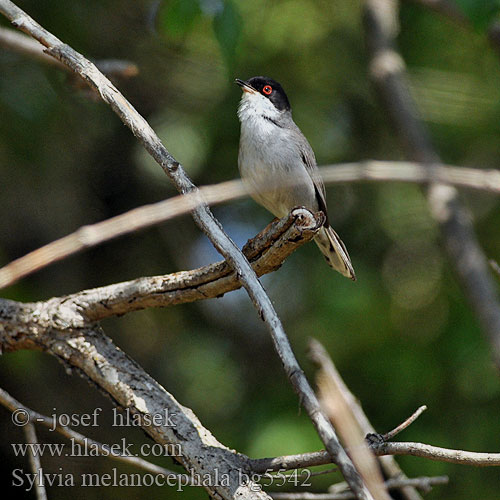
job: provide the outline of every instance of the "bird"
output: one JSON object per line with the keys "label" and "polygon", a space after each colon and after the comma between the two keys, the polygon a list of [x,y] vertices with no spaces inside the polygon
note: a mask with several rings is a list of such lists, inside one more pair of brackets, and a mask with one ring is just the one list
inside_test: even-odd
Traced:
{"label": "bird", "polygon": [[346,246],[330,225],[328,217],[324,184],[319,172],[312,147],[293,120],[291,108],[288,98],[281,84],[271,78],[263,76],[256,76],[247,80],[235,79],[235,83],[241,87],[242,94],[237,113],[241,125],[238,160],[240,174],[253,199],[277,217],[281,218],[289,214],[293,208],[303,207],[315,213],[321,211],[325,216],[325,222],[313,239],[332,268],[354,281],[356,277]]}

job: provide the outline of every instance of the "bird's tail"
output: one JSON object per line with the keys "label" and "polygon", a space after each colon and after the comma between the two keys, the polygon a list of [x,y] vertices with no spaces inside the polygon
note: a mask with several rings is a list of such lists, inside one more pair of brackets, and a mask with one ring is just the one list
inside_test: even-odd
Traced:
{"label": "bird's tail", "polygon": [[314,239],[320,250],[331,267],[355,282],[356,278],[355,273],[347,250],[344,244],[335,231],[329,226],[324,226],[319,230]]}

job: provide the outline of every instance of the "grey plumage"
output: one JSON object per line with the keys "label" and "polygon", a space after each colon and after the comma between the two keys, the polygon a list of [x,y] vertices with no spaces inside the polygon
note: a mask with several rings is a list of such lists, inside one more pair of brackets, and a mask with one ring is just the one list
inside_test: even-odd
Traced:
{"label": "grey plumage", "polygon": [[254,199],[277,217],[284,217],[295,207],[302,206],[314,212],[322,211],[326,217],[326,221],[315,237],[315,241],[331,267],[355,281],[355,274],[346,247],[329,224],[325,196],[325,187],[318,170],[314,153],[307,140],[293,120],[287,97],[280,85],[272,79],[264,77],[255,77],[245,82],[237,80],[244,92],[237,112],[241,123],[241,131],[238,163],[241,176],[251,192]]}

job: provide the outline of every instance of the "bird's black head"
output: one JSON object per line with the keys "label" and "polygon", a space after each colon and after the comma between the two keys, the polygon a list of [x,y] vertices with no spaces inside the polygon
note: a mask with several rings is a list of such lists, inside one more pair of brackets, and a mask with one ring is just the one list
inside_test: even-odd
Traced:
{"label": "bird's black head", "polygon": [[244,91],[246,87],[255,90],[271,101],[278,110],[282,111],[291,109],[289,101],[285,92],[280,84],[271,78],[262,76],[256,76],[244,81],[236,79],[236,83],[242,87]]}

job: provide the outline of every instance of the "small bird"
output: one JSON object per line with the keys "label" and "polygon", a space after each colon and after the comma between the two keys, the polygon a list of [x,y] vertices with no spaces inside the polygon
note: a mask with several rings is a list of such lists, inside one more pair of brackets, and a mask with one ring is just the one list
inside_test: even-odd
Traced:
{"label": "small bird", "polygon": [[325,216],[325,224],[320,229],[314,239],[330,266],[345,276],[355,281],[355,273],[345,245],[329,224],[325,196],[325,188],[318,169],[314,153],[309,143],[293,120],[290,104],[285,92],[279,82],[267,77],[257,76],[245,81],[238,79],[234,80],[242,89],[243,93],[238,110],[238,115],[241,125],[238,162],[240,174],[255,201],[263,206],[277,217],[281,218],[287,215],[295,207],[302,206],[314,212],[322,211]]}

